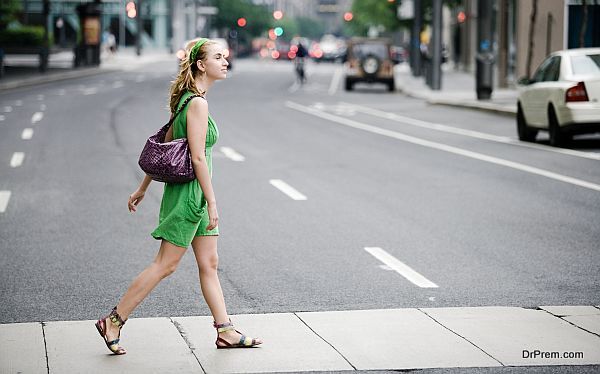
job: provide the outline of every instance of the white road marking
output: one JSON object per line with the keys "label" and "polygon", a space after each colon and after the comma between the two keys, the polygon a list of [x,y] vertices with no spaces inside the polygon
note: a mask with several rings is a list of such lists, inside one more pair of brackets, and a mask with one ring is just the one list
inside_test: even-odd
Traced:
{"label": "white road marking", "polygon": [[23,130],[21,137],[24,140],[28,140],[32,138],[34,132],[33,129],[29,128],[27,128]]}
{"label": "white road marking", "polygon": [[475,152],[469,151],[464,149],[411,136],[387,129],[381,128],[316,110],[290,101],[286,101],[286,106],[290,108],[332,121],[343,125],[400,140],[411,143],[467,157],[507,167],[571,184],[597,191],[600,191],[600,185],[579,179],[563,175],[542,169]]}
{"label": "white road marking", "polygon": [[41,111],[45,111],[47,108],[48,107],[44,104],[41,104],[40,109]]}
{"label": "white road marking", "polygon": [[223,154],[230,159],[234,161],[240,162],[245,160],[245,157],[238,153],[236,151],[229,147],[221,147],[220,149]]}
{"label": "white road marking", "polygon": [[299,192],[298,191],[281,180],[277,179],[273,179],[269,181],[271,185],[272,185],[288,196],[294,200],[307,200],[307,197]]}
{"label": "white road marking", "polygon": [[14,168],[21,166],[24,159],[25,154],[22,152],[14,152],[10,162],[10,166]]}
{"label": "white road marking", "polygon": [[15,106],[21,106],[23,105],[23,101],[21,100],[16,100],[15,102]]}
{"label": "white road marking", "polygon": [[288,89],[288,92],[292,93],[296,91],[300,88],[300,84],[296,81],[295,81],[292,86],[291,85]]}
{"label": "white road marking", "polygon": [[12,112],[12,107],[10,106],[5,106],[4,108],[4,112],[7,113]]}
{"label": "white road marking", "polygon": [[123,81],[122,81],[118,80],[120,81],[115,81],[112,86],[114,88],[120,88],[124,86]]}
{"label": "white road marking", "polygon": [[0,213],[4,213],[5,212],[11,195],[11,191],[0,191]]}
{"label": "white road marking", "polygon": [[34,113],[31,119],[31,123],[34,124],[42,120],[43,118],[43,113],[41,112],[37,112],[35,113]]}
{"label": "white road marking", "polygon": [[432,282],[384,250],[378,247],[365,247],[364,249],[373,256],[417,286],[424,288],[439,288],[436,284]]}
{"label": "white road marking", "polygon": [[38,95],[37,94],[37,99],[40,101],[44,99],[44,95],[40,95],[42,94]]}
{"label": "white road marking", "polygon": [[5,120],[5,116],[4,115],[0,115],[0,121],[4,121]]}
{"label": "white road marking", "polygon": [[92,95],[97,93],[98,92],[98,88],[94,87],[92,87],[84,90],[83,93],[85,95]]}
{"label": "white road marking", "polygon": [[337,90],[343,72],[342,68],[337,68],[334,72],[334,74],[331,81],[330,86],[328,91],[329,95],[334,95]]}
{"label": "white road marking", "polygon": [[600,160],[600,153],[586,152],[547,146],[540,144],[519,141],[510,137],[500,136],[455,127],[441,124],[424,121],[379,110],[354,104],[342,102],[343,104],[353,108],[358,111],[375,116],[418,127],[449,133],[487,140],[507,144],[511,144],[530,148],[537,149],[574,156],[591,159]]}
{"label": "white road marking", "polygon": [[58,92],[57,92],[59,96],[61,96],[65,95],[66,91],[65,89],[59,89]]}

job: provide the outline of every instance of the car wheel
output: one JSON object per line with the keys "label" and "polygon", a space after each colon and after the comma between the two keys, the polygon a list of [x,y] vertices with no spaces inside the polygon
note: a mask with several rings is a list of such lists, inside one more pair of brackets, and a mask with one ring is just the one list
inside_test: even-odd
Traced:
{"label": "car wheel", "polygon": [[560,126],[553,107],[548,108],[548,128],[550,140],[550,145],[555,146],[560,146],[564,144],[568,141],[570,137],[568,135],[561,131]]}
{"label": "car wheel", "polygon": [[518,138],[522,141],[533,142],[535,141],[538,130],[528,126],[526,121],[520,104],[518,104],[517,119],[516,117],[517,122],[517,126]]}
{"label": "car wheel", "polygon": [[348,91],[352,91],[353,89],[353,83],[350,79],[346,78],[345,83],[345,90]]}

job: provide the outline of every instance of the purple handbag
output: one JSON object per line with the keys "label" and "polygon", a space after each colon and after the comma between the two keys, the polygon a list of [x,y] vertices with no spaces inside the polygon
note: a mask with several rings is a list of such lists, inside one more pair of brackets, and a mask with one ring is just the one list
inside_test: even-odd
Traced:
{"label": "purple handbag", "polygon": [[183,138],[175,139],[169,142],[164,142],[167,133],[169,128],[191,99],[203,96],[197,95],[193,95],[186,99],[180,108],[167,124],[162,127],[157,133],[149,137],[140,155],[138,163],[142,170],[151,178],[156,181],[168,183],[184,183],[192,181],[196,178],[192,165],[187,138]]}

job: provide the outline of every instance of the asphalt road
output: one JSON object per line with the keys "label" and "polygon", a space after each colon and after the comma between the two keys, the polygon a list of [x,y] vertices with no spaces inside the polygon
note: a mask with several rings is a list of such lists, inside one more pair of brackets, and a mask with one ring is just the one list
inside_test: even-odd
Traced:
{"label": "asphalt road", "polygon": [[[517,142],[513,118],[476,111],[429,105],[398,93],[387,93],[383,87],[358,87],[353,93],[342,92],[335,65],[310,65],[307,85],[295,85],[291,64],[238,61],[229,79],[216,83],[208,95],[210,112],[219,126],[220,138],[214,149],[214,181],[220,216],[220,276],[230,314],[416,307],[583,305],[600,305],[600,160],[600,136],[577,137],[569,150],[552,149],[543,138],[536,146]],[[112,308],[133,278],[151,262],[160,244],[149,235],[157,223],[162,185],[154,182],[136,214],[127,212],[127,198],[143,177],[136,161],[146,138],[168,120],[167,98],[176,63],[150,65],[135,71],[114,73],[14,90],[0,93],[0,191],[10,191],[10,198],[0,221],[0,323],[38,321],[94,319]],[[193,253],[187,253],[176,273],[161,283],[131,317],[210,315],[201,295]],[[365,249],[379,247],[438,287],[421,287],[385,265]],[[279,178],[307,198],[295,201],[269,182]],[[246,160],[232,161],[220,147],[230,147]],[[11,167],[14,152],[25,154],[21,166]],[[26,128],[34,130],[30,140],[21,139]]]}

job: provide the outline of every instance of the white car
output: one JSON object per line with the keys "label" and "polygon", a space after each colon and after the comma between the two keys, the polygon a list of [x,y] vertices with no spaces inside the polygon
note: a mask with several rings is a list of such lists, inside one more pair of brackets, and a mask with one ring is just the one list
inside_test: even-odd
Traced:
{"label": "white car", "polygon": [[534,141],[539,130],[549,131],[550,145],[558,146],[571,139],[572,135],[579,134],[600,132],[600,48],[587,48],[558,51],[551,54],[542,62],[531,79],[523,78],[519,80],[520,88],[517,105],[517,128],[519,139],[523,141]]}

